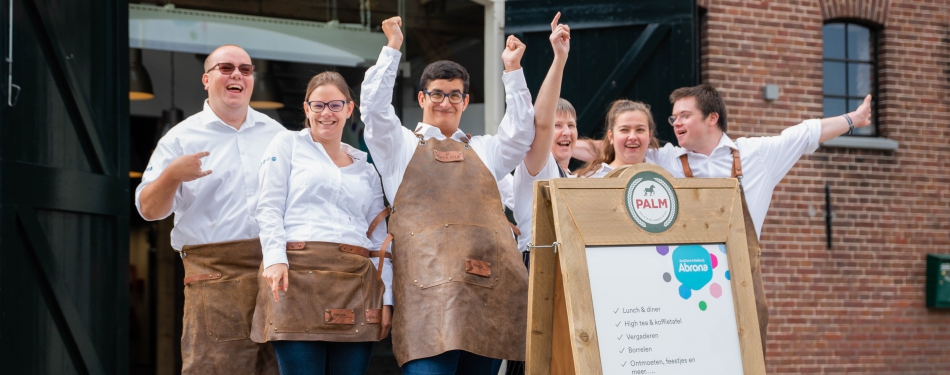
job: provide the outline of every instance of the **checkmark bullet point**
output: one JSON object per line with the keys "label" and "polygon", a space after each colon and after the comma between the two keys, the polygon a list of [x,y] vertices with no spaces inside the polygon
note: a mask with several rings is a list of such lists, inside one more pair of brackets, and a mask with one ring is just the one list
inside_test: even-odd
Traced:
{"label": "checkmark bullet point", "polygon": [[617,313],[619,310],[619,308],[615,310],[614,313]]}
{"label": "checkmark bullet point", "polygon": [[620,337],[619,335],[617,339],[620,340],[623,336],[621,333]]}
{"label": "checkmark bullet point", "polygon": [[624,362],[620,365],[623,367],[625,367],[625,366],[627,362]]}
{"label": "checkmark bullet point", "polygon": [[619,325],[623,322],[619,322],[614,326],[618,326],[619,328]]}
{"label": "checkmark bullet point", "polygon": [[623,348],[618,352],[623,353],[625,349],[625,348]]}

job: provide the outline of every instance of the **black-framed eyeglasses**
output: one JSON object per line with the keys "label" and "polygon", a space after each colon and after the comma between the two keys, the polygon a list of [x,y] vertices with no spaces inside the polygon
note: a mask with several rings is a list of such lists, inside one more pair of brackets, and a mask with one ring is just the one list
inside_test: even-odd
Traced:
{"label": "black-framed eyeglasses", "polygon": [[347,100],[332,100],[327,102],[317,101],[311,101],[305,102],[308,106],[312,112],[318,113],[322,112],[325,108],[329,108],[333,112],[339,112],[344,109]]}
{"label": "black-framed eyeglasses", "polygon": [[440,91],[429,92],[426,90],[422,90],[424,94],[428,95],[430,99],[433,103],[442,103],[447,96],[450,103],[454,104],[458,104],[462,102],[467,94],[456,91],[451,92],[447,94]]}
{"label": "black-framed eyeglasses", "polygon": [[[213,70],[217,68],[222,74],[226,75],[230,75],[234,72],[235,68],[234,64],[225,62],[216,64],[205,73],[209,73]],[[254,71],[254,65],[248,64],[242,64],[236,67],[243,76],[251,76]]]}

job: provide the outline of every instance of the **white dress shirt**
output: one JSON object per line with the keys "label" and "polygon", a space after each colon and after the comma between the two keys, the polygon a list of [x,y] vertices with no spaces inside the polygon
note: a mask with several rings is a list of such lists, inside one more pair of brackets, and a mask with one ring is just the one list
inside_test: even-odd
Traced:
{"label": "white dress shirt", "polygon": [[135,193],[135,204],[141,216],[140,194],[143,188],[157,179],[173,160],[181,156],[207,151],[211,154],[201,159],[203,170],[212,170],[211,174],[192,181],[182,183],[176,194],[171,212],[157,219],[163,219],[173,212],[175,225],[171,233],[171,246],[178,251],[184,246],[257,238],[260,231],[254,217],[258,198],[258,168],[262,154],[274,136],[286,128],[262,113],[249,108],[244,122],[238,130],[224,123],[212,110],[206,101],[202,111],[186,119],[169,130],[157,144]]}
{"label": "white dress shirt", "polygon": [[[381,222],[368,239],[366,234],[369,224],[384,208],[382,188],[379,177],[372,164],[366,162],[367,154],[341,142],[341,147],[353,160],[353,164],[341,168],[334,163],[321,144],[312,139],[309,127],[299,131],[286,131],[278,134],[264,153],[260,166],[260,197],[256,212],[260,230],[264,268],[279,263],[287,264],[286,242],[316,241],[340,243],[359,246],[377,251],[388,234],[385,221]],[[384,257],[383,280],[386,287],[383,304],[392,305],[392,267],[390,259]],[[375,267],[379,258],[371,258]]]}
{"label": "white dress shirt", "polygon": [[821,131],[821,120],[807,120],[800,124],[787,128],[779,136],[740,138],[733,142],[726,134],[722,135],[719,143],[709,156],[693,152],[668,144],[662,148],[648,150],[647,161],[661,166],[677,178],[685,177],[679,157],[684,154],[688,155],[689,164],[694,177],[705,178],[731,178],[733,163],[732,149],[739,149],[742,172],[742,184],[749,209],[758,237],[768,211],[773,191],[776,186],[803,155],[812,153],[818,148]]}
{"label": "white dress shirt", "polygon": [[[403,179],[404,174],[419,142],[413,131],[403,127],[391,104],[395,79],[401,53],[389,47],[383,47],[376,64],[366,71],[361,91],[361,117],[366,126],[364,132],[365,141],[381,174],[385,193],[390,202],[394,202],[396,193]],[[534,138],[534,110],[522,70],[504,73],[502,77],[505,87],[507,109],[495,136],[488,135],[474,136],[469,141],[470,146],[497,180],[501,180],[522,161]],[[441,140],[447,139],[439,129],[428,124],[419,123],[416,130],[424,139],[435,138]],[[460,142],[468,136],[458,129],[451,138]]]}

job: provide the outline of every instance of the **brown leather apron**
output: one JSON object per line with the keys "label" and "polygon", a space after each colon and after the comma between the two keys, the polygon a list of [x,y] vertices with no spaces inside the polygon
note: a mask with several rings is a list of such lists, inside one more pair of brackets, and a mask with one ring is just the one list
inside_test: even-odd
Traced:
{"label": "brown leather apron", "polygon": [[[768,305],[762,277],[760,261],[761,249],[745,196],[744,189],[741,182],[742,178],[742,171],[739,151],[732,148],[733,159],[732,178],[739,178],[740,193],[744,216],[744,220],[747,244],[751,269],[756,307],[760,329],[761,342],[764,358],[766,351],[767,330],[769,319]],[[683,167],[684,175],[688,178],[692,178],[693,175],[688,163],[688,156],[686,154],[679,156]]]}
{"label": "brown leather apron", "polygon": [[258,344],[249,339],[258,286],[257,272],[262,260],[261,240],[255,239],[190,246],[184,246],[180,254],[184,265],[185,275],[183,333],[181,344],[183,361],[182,374],[196,374],[205,375],[258,374],[275,375],[279,373],[275,354],[270,344]]}
{"label": "brown leather apron", "polygon": [[526,344],[527,297],[527,273],[509,226],[494,177],[466,142],[430,139],[419,142],[396,194],[389,229],[393,237],[394,269],[393,291],[396,304],[393,325],[394,354],[400,366],[411,360],[430,357],[452,350],[462,350],[490,358],[524,360]]}
{"label": "brown leather apron", "polygon": [[[288,291],[279,290],[280,302],[274,302],[272,288],[263,277],[259,278],[251,338],[254,342],[262,342],[279,340],[349,342],[378,341],[380,334],[384,286],[375,267],[369,257],[380,255],[358,246],[324,242],[289,242],[287,246],[287,258],[290,265]],[[265,269],[261,263],[259,274]]]}

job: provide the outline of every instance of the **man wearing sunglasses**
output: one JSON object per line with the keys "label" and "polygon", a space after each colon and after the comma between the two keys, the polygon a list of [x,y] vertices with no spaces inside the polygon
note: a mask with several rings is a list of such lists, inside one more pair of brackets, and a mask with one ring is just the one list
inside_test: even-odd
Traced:
{"label": "man wearing sunglasses", "polygon": [[423,72],[417,100],[423,111],[422,121],[413,130],[403,127],[391,104],[401,54],[399,50],[403,39],[400,17],[383,21],[382,28],[388,39],[376,64],[366,72],[361,91],[361,116],[366,125],[365,140],[381,175],[385,192],[394,209],[388,225],[393,243],[394,295],[393,340],[394,354],[405,375],[424,374],[490,374],[500,359],[523,360],[525,355],[527,292],[527,274],[504,212],[496,181],[507,175],[523,160],[535,136],[534,111],[520,62],[526,46],[516,38],[510,36],[501,55],[505,70],[506,113],[498,128],[498,134],[471,137],[459,130],[461,116],[469,104],[469,75],[460,64],[444,60],[429,64]]}
{"label": "man wearing sunglasses", "polygon": [[269,344],[257,344],[247,338],[258,289],[257,276],[262,258],[259,228],[254,216],[258,197],[258,171],[263,153],[273,137],[285,128],[271,118],[250,108],[249,103],[254,84],[253,67],[249,55],[238,45],[224,45],[215,50],[206,58],[202,82],[208,95],[202,111],[174,126],[158,143],[135,193],[136,208],[145,220],[161,220],[174,213],[175,224],[171,234],[171,246],[179,252],[185,268],[185,299],[182,342],[183,374],[278,374],[276,358]]}

